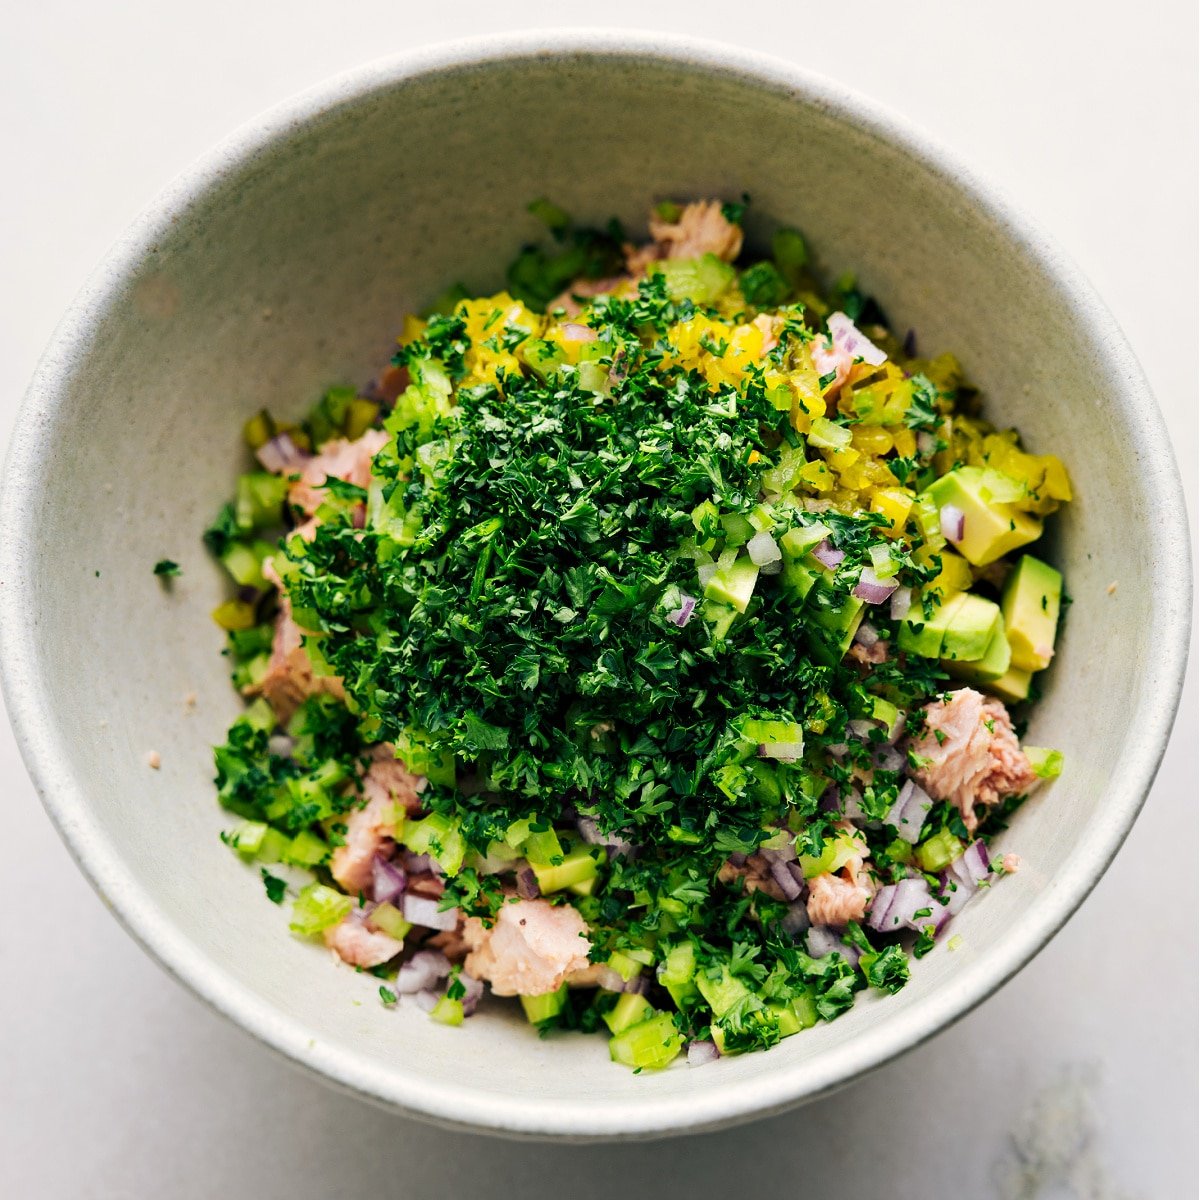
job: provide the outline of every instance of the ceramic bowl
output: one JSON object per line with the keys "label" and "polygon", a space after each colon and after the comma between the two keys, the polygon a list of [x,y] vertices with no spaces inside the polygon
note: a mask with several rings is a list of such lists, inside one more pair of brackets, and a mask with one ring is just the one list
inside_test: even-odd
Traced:
{"label": "ceramic bowl", "polygon": [[[25,758],[48,810],[84,871],[127,928],[167,969],[223,1014],[310,1072],[398,1111],[476,1130],[577,1139],[648,1136],[721,1126],[819,1097],[939,1032],[1018,971],[1071,915],[1106,868],[1134,820],[1159,763],[1181,685],[1190,601],[1184,507],[1164,425],[1128,346],[1092,290],[1047,239],[944,151],[877,106],[791,66],[727,48],[653,35],[534,34],[441,47],[370,64],[285,104],[244,128],[166,190],[105,259],[59,328],[30,388],[10,452],[0,511],[0,630],[7,701]],[[518,1014],[496,1005],[456,1030],[435,1025],[413,1006],[384,1010],[372,979],[335,966],[326,951],[288,936],[286,912],[265,901],[261,881],[221,844],[209,748],[239,709],[209,614],[226,587],[198,540],[245,463],[239,427],[259,407],[300,414],[329,384],[367,380],[387,357],[400,319],[458,280],[492,290],[515,249],[540,233],[525,204],[545,194],[583,220],[618,217],[637,230],[654,198],[734,196],[751,193],[750,237],[781,221],[801,227],[830,267],[855,271],[901,329],[913,328],[926,350],[954,349],[1000,423],[1020,426],[1033,450],[1061,453],[1073,474],[1078,498],[1054,523],[1054,547],[1075,601],[1028,738],[1066,751],[1065,775],[1027,805],[1001,841],[1025,866],[957,919],[962,949],[928,955],[896,998],[863,997],[850,1014],[761,1053],[638,1076],[609,1063],[602,1038],[536,1037]],[[164,556],[182,563],[183,576],[167,592],[150,570]]]}

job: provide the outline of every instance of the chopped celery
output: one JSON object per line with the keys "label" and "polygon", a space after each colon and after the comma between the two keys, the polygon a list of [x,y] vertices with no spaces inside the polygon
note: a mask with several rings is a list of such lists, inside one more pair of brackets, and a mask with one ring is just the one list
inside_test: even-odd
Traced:
{"label": "chopped celery", "polygon": [[643,964],[628,954],[615,950],[609,957],[606,965],[617,973],[625,982],[629,982],[641,973]]}
{"label": "chopped celery", "polygon": [[404,843],[413,853],[433,855],[446,875],[454,876],[461,868],[466,852],[466,843],[458,822],[440,813],[432,812],[422,820],[406,824],[404,832]]}
{"label": "chopped celery", "polygon": [[264,472],[255,472],[239,476],[235,504],[235,517],[238,527],[246,532],[281,524],[283,515],[283,504],[287,495],[289,484],[287,478]]}
{"label": "chopped celery", "polygon": [[634,993],[622,993],[611,1009],[604,1013],[602,1018],[612,1034],[618,1034],[653,1015],[654,1009],[644,996]]}
{"label": "chopped celery", "polygon": [[1057,778],[1061,774],[1064,762],[1064,754],[1060,751],[1043,747],[1024,746],[1023,750],[1031,765],[1035,774],[1040,779],[1048,780]]}
{"label": "chopped celery", "polygon": [[807,439],[811,445],[826,449],[835,450],[845,449],[850,446],[852,438],[852,431],[847,427],[839,425],[824,417],[815,417],[813,421]]}
{"label": "chopped celery", "polygon": [[694,978],[697,987],[718,1020],[752,994],[745,984],[731,974],[728,967],[722,966],[715,978],[709,970],[703,970],[696,974]]}
{"label": "chopped celery", "polygon": [[227,836],[227,844],[240,854],[252,858],[258,855],[269,828],[267,824],[262,822],[244,821]]}
{"label": "chopped celery", "polygon": [[325,861],[330,851],[328,844],[322,839],[308,830],[303,830],[291,840],[282,860],[293,865],[309,867],[319,865]]}
{"label": "chopped celery", "polygon": [[343,424],[345,435],[349,440],[356,440],[375,424],[379,416],[380,406],[375,402],[357,396],[347,407]]}
{"label": "chopped celery", "polygon": [[275,552],[275,547],[263,541],[257,541],[252,544],[232,541],[220,557],[221,564],[239,586],[255,588],[260,591],[266,590],[267,584],[263,574],[263,561]]}
{"label": "chopped celery", "polygon": [[378,904],[371,912],[369,920],[372,926],[399,941],[403,941],[412,928],[412,923],[405,919],[399,909],[389,903]]}
{"label": "chopped celery", "polygon": [[255,856],[257,862],[271,864],[281,862],[291,845],[291,839],[285,834],[276,829],[268,827]]}
{"label": "chopped celery", "polygon": [[216,624],[227,631],[246,630],[254,626],[256,621],[255,606],[244,601],[231,599],[224,602],[212,611],[211,616]]}
{"label": "chopped celery", "polygon": [[598,873],[600,856],[604,853],[600,848],[578,843],[562,856],[559,864],[539,863],[530,852],[529,861],[538,883],[539,890],[545,895],[595,879]]}
{"label": "chopped celery", "polygon": [[306,936],[312,936],[340,922],[351,912],[354,902],[351,897],[322,884],[314,883],[302,889],[293,906],[293,916],[290,927],[293,932]]}
{"label": "chopped celery", "polygon": [[566,1006],[568,991],[565,982],[557,991],[535,996],[519,996],[521,1004],[529,1023],[537,1025],[557,1017]]}
{"label": "chopped celery", "polygon": [[542,831],[530,831],[524,839],[521,847],[532,864],[552,865],[557,860],[561,860],[565,853],[560,841],[553,829],[547,829]]}
{"label": "chopped celery", "polygon": [[683,1039],[669,1014],[662,1012],[624,1030],[610,1039],[610,1056],[614,1061],[636,1069],[648,1068],[653,1069],[666,1067],[679,1053],[683,1044]]}
{"label": "chopped celery", "polygon": [[734,268],[711,253],[707,253],[697,259],[670,259],[651,264],[651,274],[662,274],[669,295],[675,300],[689,300],[702,305],[711,304],[729,289],[736,276]]}
{"label": "chopped celery", "polygon": [[442,996],[437,1002],[429,1014],[431,1019],[439,1023],[451,1026],[458,1026],[462,1024],[464,1019],[464,1011],[461,999],[453,999],[448,996]]}
{"label": "chopped celery", "polygon": [[918,863],[923,871],[930,873],[940,872],[963,853],[964,848],[962,842],[947,829],[943,828],[920,844],[915,849],[915,855]]}

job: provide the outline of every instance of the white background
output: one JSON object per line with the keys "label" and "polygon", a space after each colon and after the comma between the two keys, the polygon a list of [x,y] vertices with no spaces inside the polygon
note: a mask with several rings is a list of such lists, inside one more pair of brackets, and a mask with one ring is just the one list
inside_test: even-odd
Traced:
{"label": "white background", "polygon": [[[522,1197],[696,1196],[994,1197],[1178,1200],[1196,1196],[1196,694],[1194,665],[1176,735],[1146,810],[1113,868],[1066,930],[1014,983],[936,1041],[821,1105],[718,1136],[628,1147],[547,1147],[447,1134],[379,1112],[296,1074],[169,981],[125,936],[75,870],[36,801],[6,727],[0,735],[5,857],[0,924],[0,1195],[8,1197]],[[177,171],[257,111],[343,67],[421,43],[522,26],[587,23],[687,31],[773,52],[834,77],[902,111],[1002,185],[1080,260],[1125,328],[1155,387],[1184,468],[1194,528],[1196,506],[1197,252],[1196,8],[1194,0],[1118,3],[731,3],[609,0],[599,7],[516,0],[505,4],[282,0],[9,3],[0,48],[0,264],[0,437],[6,438],[38,354],[86,273],[137,210]]]}

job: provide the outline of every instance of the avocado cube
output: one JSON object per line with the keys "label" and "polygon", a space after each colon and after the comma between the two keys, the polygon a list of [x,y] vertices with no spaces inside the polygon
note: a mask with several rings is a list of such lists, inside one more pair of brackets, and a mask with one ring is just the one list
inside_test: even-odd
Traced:
{"label": "avocado cube", "polygon": [[529,861],[536,878],[541,894],[549,894],[594,880],[598,874],[599,858],[603,851],[599,848],[580,843],[563,854],[560,863]]}
{"label": "avocado cube", "polygon": [[1011,666],[1000,678],[988,681],[988,690],[1006,702],[1015,703],[1028,699],[1031,683],[1031,672],[1019,668],[1015,666]]}
{"label": "avocado cube", "polygon": [[654,1012],[652,1005],[642,995],[635,993],[622,993],[612,1008],[603,1014],[602,1018],[612,1034],[619,1034],[630,1027],[652,1016]]}
{"label": "avocado cube", "polygon": [[705,588],[705,598],[729,605],[740,613],[744,613],[754,592],[760,570],[748,557],[737,559],[726,568],[718,570],[709,581]]}
{"label": "avocado cube", "polygon": [[962,596],[962,602],[958,605],[949,622],[941,649],[941,657],[953,661],[976,661],[984,657],[997,633],[1003,634],[1003,618],[998,605],[982,597],[968,593]]}
{"label": "avocado cube", "polygon": [[944,664],[949,672],[958,678],[973,682],[986,683],[1002,678],[1009,671],[1011,663],[1011,652],[1002,621],[996,626],[986,651],[980,659],[973,661],[945,661]]}
{"label": "avocado cube", "polygon": [[966,593],[959,593],[937,606],[929,618],[925,619],[923,606],[919,599],[915,601],[909,614],[899,626],[898,639],[899,648],[907,653],[929,658],[940,658],[944,640],[950,625],[966,598]]}
{"label": "avocado cube", "polygon": [[793,560],[785,560],[780,577],[782,586],[789,592],[795,601],[801,602],[805,600],[820,576],[820,570],[807,561],[799,559]]}
{"label": "avocado cube", "polygon": [[609,1044],[612,1061],[634,1068],[661,1068],[667,1066],[679,1053],[684,1042],[669,1014],[659,1012],[649,1018],[629,1027],[611,1038]]}
{"label": "avocado cube", "polygon": [[740,980],[733,976],[727,967],[721,967],[719,976],[713,977],[705,971],[699,972],[695,977],[696,986],[711,1009],[715,1017],[719,1019],[734,1009],[736,1005],[751,994],[748,988]]}
{"label": "avocado cube", "polygon": [[963,538],[955,547],[971,564],[981,566],[995,561],[1014,549],[1035,540],[1042,532],[1042,520],[1019,510],[1011,503],[996,499],[993,489],[996,480],[988,477],[996,474],[977,467],[964,466],[948,473],[933,482],[924,493],[940,509],[948,504],[956,507],[965,514]]}
{"label": "avocado cube", "polygon": [[1041,670],[1048,666],[1053,655],[1062,594],[1062,575],[1056,569],[1030,555],[1022,555],[1005,582],[1001,602],[1001,607],[1012,650],[1012,661],[1020,669],[1030,671]]}

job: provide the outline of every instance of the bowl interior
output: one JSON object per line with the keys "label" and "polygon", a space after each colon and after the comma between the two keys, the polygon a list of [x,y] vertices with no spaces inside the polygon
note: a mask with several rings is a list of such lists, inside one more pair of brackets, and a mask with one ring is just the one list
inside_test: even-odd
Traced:
{"label": "bowl interior", "polygon": [[[580,1136],[660,1132],[730,1120],[823,1092],[931,1033],[1020,966],[1093,882],[1135,812],[1162,737],[1163,657],[1154,614],[1167,620],[1155,582],[1166,552],[1154,509],[1172,468],[1148,455],[1144,388],[1119,341],[1041,247],[879,122],[854,120],[855,102],[791,75],[646,47],[621,52],[502,55],[379,69],[326,92],[311,118],[308,102],[265,119],[137,228],[69,320],[35,382],[9,475],[6,587],[21,595],[5,636],[12,702],[40,786],[75,851],[134,932],[209,1000],[300,1061],[388,1103],[450,1122]],[[781,221],[801,228],[832,271],[854,270],[901,330],[913,327],[925,352],[956,351],[1000,424],[1020,426],[1031,448],[1065,457],[1079,496],[1056,524],[1055,547],[1075,603],[1028,738],[1067,752],[1065,777],[1024,809],[1000,844],[1022,854],[1023,870],[958,918],[962,949],[928,955],[903,993],[881,1004],[865,996],[850,1014],[761,1054],[640,1077],[611,1066],[600,1038],[537,1039],[515,1014],[495,1006],[455,1031],[435,1025],[411,1006],[385,1011],[374,980],[334,966],[325,952],[288,936],[286,912],[265,901],[261,881],[220,843],[209,748],[238,710],[210,613],[225,587],[198,538],[246,465],[239,426],[257,408],[299,414],[331,383],[364,382],[387,360],[400,319],[460,279],[476,290],[500,288],[504,264],[540,230],[524,206],[544,194],[583,220],[616,216],[640,233],[650,201],[665,196],[735,195],[750,192],[752,236]],[[180,561],[184,575],[165,590],[150,570],[162,556]]]}

